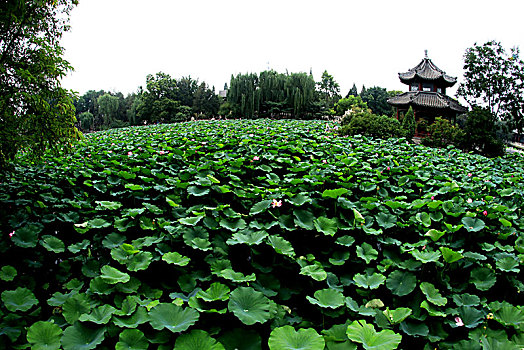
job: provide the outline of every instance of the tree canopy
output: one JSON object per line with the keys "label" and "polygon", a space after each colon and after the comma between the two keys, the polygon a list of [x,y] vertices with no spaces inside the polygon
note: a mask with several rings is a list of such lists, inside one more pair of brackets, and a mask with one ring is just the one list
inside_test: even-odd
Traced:
{"label": "tree canopy", "polygon": [[39,155],[48,149],[58,149],[80,135],[74,125],[75,115],[71,92],[61,87],[60,79],[72,68],[68,62],[62,58],[63,50],[59,42],[64,32],[68,30],[69,13],[79,1],[73,0],[11,0],[2,2],[0,14],[0,165],[2,169],[21,149],[34,155]]}

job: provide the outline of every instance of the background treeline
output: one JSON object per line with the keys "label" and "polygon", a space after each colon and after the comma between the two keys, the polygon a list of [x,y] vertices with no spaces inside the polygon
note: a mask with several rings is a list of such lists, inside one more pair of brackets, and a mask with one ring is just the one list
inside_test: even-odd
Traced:
{"label": "background treeline", "polygon": [[385,88],[375,87],[367,89],[363,86],[359,94],[355,84],[349,92],[342,98],[339,85],[328,72],[324,71],[320,81],[315,81],[311,73],[279,73],[273,70],[258,73],[239,74],[230,78],[229,87],[226,83],[224,87],[228,97],[220,96],[215,88],[190,77],[174,78],[162,72],[147,76],[145,89],[141,86],[137,92],[125,96],[120,92],[90,90],[75,100],[76,116],[79,128],[84,132],[152,123],[170,123],[195,119],[218,118],[267,118],[310,119],[343,114],[349,108],[348,101],[352,101],[350,97],[359,97],[375,114],[392,116],[394,110],[387,103],[388,98],[395,95],[398,91],[387,92]]}

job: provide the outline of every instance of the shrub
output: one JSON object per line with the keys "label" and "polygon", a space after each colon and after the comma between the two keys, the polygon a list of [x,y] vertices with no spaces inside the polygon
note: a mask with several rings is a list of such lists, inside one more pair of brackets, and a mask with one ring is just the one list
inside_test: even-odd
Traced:
{"label": "shrub", "polygon": [[343,126],[340,130],[340,135],[359,135],[368,136],[386,139],[392,137],[401,137],[405,135],[399,121],[395,118],[384,116],[379,116],[366,112],[360,112],[352,116],[349,123]]}
{"label": "shrub", "polygon": [[460,144],[462,139],[464,135],[463,131],[459,128],[451,124],[450,121],[441,117],[437,117],[434,122],[427,128],[431,136],[422,139],[422,144],[433,147],[444,147],[448,145],[456,145]]}
{"label": "shrub", "polygon": [[491,157],[499,156],[504,154],[505,146],[502,140],[498,138],[496,120],[495,116],[487,109],[479,107],[474,107],[467,115],[467,117],[464,129],[464,136],[459,146],[466,151],[470,151]]}
{"label": "shrub", "polygon": [[407,112],[402,121],[402,128],[405,132],[405,136],[408,140],[412,140],[415,134],[416,126],[416,124],[413,110],[411,106],[410,106]]}

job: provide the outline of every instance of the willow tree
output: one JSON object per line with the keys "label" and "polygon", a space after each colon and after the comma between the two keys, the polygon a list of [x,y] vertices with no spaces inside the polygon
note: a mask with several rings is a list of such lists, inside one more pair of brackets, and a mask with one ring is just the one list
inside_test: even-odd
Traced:
{"label": "willow tree", "polygon": [[63,50],[59,43],[63,33],[69,29],[68,25],[70,12],[79,1],[73,0],[11,0],[2,2],[0,14],[0,170],[21,150],[37,156],[49,149],[59,150],[78,137],[79,133],[75,126],[75,111],[72,98],[74,93],[61,87],[61,80],[72,68],[68,62],[62,58]]}

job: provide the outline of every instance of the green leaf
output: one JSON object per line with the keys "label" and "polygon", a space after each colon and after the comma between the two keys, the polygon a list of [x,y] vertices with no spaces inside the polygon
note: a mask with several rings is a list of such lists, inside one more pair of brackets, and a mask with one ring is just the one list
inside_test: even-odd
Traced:
{"label": "green leaf", "polygon": [[426,324],[414,321],[406,320],[400,324],[400,330],[401,330],[408,335],[415,337],[427,337],[429,333],[429,329],[427,325]]}
{"label": "green leaf", "polygon": [[394,270],[388,277],[386,281],[386,286],[394,295],[401,296],[407,295],[411,293],[415,289],[417,280],[415,275],[411,273],[398,270]]}
{"label": "green leaf", "polygon": [[9,282],[9,281],[13,281],[14,279],[17,275],[17,271],[14,267],[9,265],[4,265],[0,270],[0,278],[1,280]]}
{"label": "green leaf", "polygon": [[375,216],[376,222],[377,220],[378,225],[386,229],[391,228],[396,226],[397,220],[396,216],[386,213],[380,213]]}
{"label": "green leaf", "polygon": [[442,254],[438,251],[422,250],[423,251],[414,250],[410,252],[415,258],[423,263],[436,262],[438,261],[441,255]]}
{"label": "green leaf", "polygon": [[473,283],[478,290],[485,291],[490,289],[496,282],[496,275],[491,269],[483,267],[477,267],[471,271],[470,278],[470,283]]}
{"label": "green leaf", "polygon": [[207,302],[218,301],[224,301],[229,299],[230,290],[228,286],[221,283],[216,282],[211,284],[209,288],[205,291],[199,291],[196,295],[197,298],[200,298]]}
{"label": "green leaf", "polygon": [[426,297],[427,300],[432,303],[438,306],[442,306],[446,305],[447,301],[447,299],[440,294],[439,290],[434,287],[434,285],[428,282],[423,282],[420,284],[420,288]]}
{"label": "green leaf", "polygon": [[80,321],[85,322],[92,322],[98,324],[107,324],[116,310],[113,306],[107,305],[103,305],[96,308],[89,314],[82,314],[79,318]]}
{"label": "green leaf", "polygon": [[127,329],[122,331],[119,335],[119,342],[117,342],[115,346],[115,350],[147,350],[149,346],[149,341],[140,330],[136,329]]}
{"label": "green leaf", "polygon": [[101,344],[105,337],[105,328],[101,328],[93,329],[89,328],[78,322],[71,326],[67,327],[63,334],[61,341],[64,350],[89,350],[94,349],[100,344]]}
{"label": "green leaf", "polygon": [[224,278],[232,281],[238,283],[255,281],[256,277],[254,273],[251,274],[246,276],[240,272],[236,272],[233,270],[229,268],[225,269],[223,269],[218,275]]}
{"label": "green leaf", "polygon": [[211,350],[224,350],[224,346],[211,337],[208,333],[202,330],[192,330],[190,333],[184,334],[178,337],[175,343],[175,349],[180,350],[204,350],[202,349]]}
{"label": "green leaf", "polygon": [[445,232],[436,230],[437,229],[431,229],[424,235],[427,236],[428,236],[435,242],[445,234]]}
{"label": "green leaf", "polygon": [[263,242],[266,237],[268,236],[267,232],[263,231],[254,231],[247,229],[249,230],[243,230],[235,233],[225,242],[229,245],[242,244],[253,245],[257,245]]}
{"label": "green leaf", "polygon": [[270,302],[268,298],[263,295],[263,293],[255,291],[253,288],[247,287],[240,287],[231,292],[230,295],[228,305],[228,310],[234,313],[237,318],[239,318],[241,322],[247,325],[252,325],[256,323],[265,323],[270,317],[269,308],[270,310]]}
{"label": "green leaf", "polygon": [[164,328],[174,333],[179,333],[185,331],[197,321],[199,317],[199,313],[195,310],[191,308],[187,308],[185,309],[179,306],[173,304],[161,303],[151,309],[149,312],[150,323],[153,328],[157,330],[163,330]]}
{"label": "green leaf", "polygon": [[34,305],[38,305],[38,301],[33,293],[28,289],[23,287],[19,287],[15,290],[4,290],[1,294],[1,298],[4,305],[9,311],[13,312],[20,311],[24,312],[30,310]]}
{"label": "green leaf", "polygon": [[307,192],[303,193],[300,193],[288,199],[287,202],[289,202],[296,206],[301,206],[305,204],[305,203],[309,203],[311,202],[311,198],[309,197]]}
{"label": "green leaf", "polygon": [[424,309],[428,312],[429,316],[436,317],[446,317],[447,315],[446,313],[439,311],[436,307],[431,304],[426,301],[428,300],[425,300],[421,302],[420,307]]}
{"label": "green leaf", "polygon": [[447,263],[452,263],[457,261],[463,258],[463,255],[457,252],[456,252],[449,248],[445,247],[440,247],[439,249],[442,253],[442,255],[444,259]]}
{"label": "green leaf", "polygon": [[502,271],[509,272],[514,272],[518,273],[520,270],[518,258],[510,256],[505,257],[497,259],[496,262],[496,268]]}
{"label": "green leaf", "polygon": [[330,308],[335,309],[343,305],[345,301],[344,295],[339,291],[332,289],[328,288],[328,289],[317,290],[314,294],[314,298],[307,296],[306,297],[309,302],[315,305],[325,308]]}
{"label": "green leaf", "polygon": [[246,224],[245,220],[241,218],[230,220],[228,220],[224,218],[225,219],[220,220],[219,225],[231,231],[236,231],[240,229],[241,230],[245,229],[247,225]]}
{"label": "green leaf", "polygon": [[365,349],[382,350],[391,350],[396,349],[402,340],[402,336],[390,330],[383,330],[377,333],[372,325],[369,325],[363,320],[352,322],[348,327],[346,332],[349,339],[354,342],[361,343]]}
{"label": "green leaf", "polygon": [[397,324],[403,321],[409,316],[412,314],[412,310],[409,308],[400,307],[400,308],[390,310],[388,307],[383,313],[391,324]]}
{"label": "green leaf", "polygon": [[101,218],[96,218],[91,220],[90,220],[87,222],[87,226],[90,228],[97,228],[95,229],[103,228],[111,226],[111,223]]}
{"label": "green leaf", "polygon": [[112,267],[108,265],[106,265],[101,268],[101,277],[103,281],[109,284],[124,283],[128,282],[130,280],[130,276],[126,273],[124,273],[115,268]]}
{"label": "green leaf", "polygon": [[331,219],[324,217],[320,217],[314,220],[314,225],[317,231],[330,236],[334,236],[338,229],[338,225],[336,220],[335,219]]}
{"label": "green leaf", "polygon": [[459,316],[460,316],[465,327],[470,328],[475,328],[484,321],[485,315],[482,311],[478,310],[473,307],[469,306],[460,306],[458,309]]}
{"label": "green leaf", "polygon": [[296,209],[293,212],[295,219],[294,221],[296,225],[307,230],[313,230],[314,228],[314,218],[315,218],[311,211],[307,210]]}
{"label": "green leaf", "polygon": [[456,294],[452,296],[454,303],[458,306],[476,306],[480,304],[480,299],[478,296],[469,294],[467,293],[463,293],[465,294],[459,294],[461,295]]}
{"label": "green leaf", "polygon": [[189,186],[187,189],[188,194],[199,197],[202,196],[207,195],[210,191],[210,189],[208,188],[200,188],[196,186]]}
{"label": "green leaf", "polygon": [[356,274],[353,278],[357,286],[364,288],[375,289],[376,289],[385,282],[386,278],[386,277],[381,274],[375,273],[371,275]]}
{"label": "green leaf", "polygon": [[43,230],[43,225],[39,224],[30,224],[16,230],[12,238],[13,243],[18,246],[24,248],[35,248],[38,242],[38,237],[39,233]]}
{"label": "green leaf", "polygon": [[360,246],[357,246],[356,251],[358,257],[366,261],[368,265],[372,260],[376,260],[378,256],[378,251],[375,249],[369,244],[365,242]]}
{"label": "green leaf", "polygon": [[325,198],[333,198],[335,199],[349,192],[349,190],[345,188],[337,188],[339,189],[329,190],[324,190],[322,194],[322,197]]}
{"label": "green leaf", "polygon": [[300,274],[312,277],[314,280],[318,281],[322,281],[326,279],[327,278],[327,274],[326,272],[320,264],[315,264],[311,265],[308,265],[301,268],[300,273]]}
{"label": "green leaf", "polygon": [[[131,311],[132,314],[129,316],[113,316],[113,322],[116,326],[120,327],[131,328],[136,328],[140,325],[150,321],[150,319],[145,307],[138,307],[135,312]],[[120,310],[119,312],[123,314],[127,314],[126,310],[124,311]]]}
{"label": "green leaf", "polygon": [[468,232],[477,232],[481,230],[485,227],[485,225],[484,221],[478,218],[468,217],[464,217],[461,221],[464,226]]}
{"label": "green leaf", "polygon": [[357,210],[358,209],[353,208],[354,217],[356,222],[359,223],[365,223],[365,220],[361,213]]}
{"label": "green leaf", "polygon": [[431,218],[429,214],[425,212],[419,212],[421,213],[417,213],[415,217],[417,221],[424,225],[426,227],[430,227],[431,225]]}
{"label": "green leaf", "polygon": [[193,226],[194,226],[204,218],[204,216],[200,215],[202,216],[191,217],[187,217],[178,219],[178,222],[184,225]]}
{"label": "green leaf", "polygon": [[265,211],[268,209],[272,202],[272,200],[264,200],[255,204],[250,210],[250,215],[255,215]]}
{"label": "green leaf", "polygon": [[295,253],[293,248],[290,242],[277,235],[272,235],[268,236],[268,243],[274,248],[277,253],[285,255],[290,257],[294,257]]}
{"label": "green leaf", "polygon": [[58,350],[60,347],[60,342],[62,331],[60,327],[54,323],[42,321],[38,321],[28,328],[27,335],[27,340],[31,345],[31,350]]}
{"label": "green leaf", "polygon": [[167,252],[169,253],[165,253],[162,257],[162,260],[170,264],[172,264],[180,266],[186,266],[190,262],[190,258],[184,256],[177,252]]}
{"label": "green leaf", "polygon": [[66,321],[70,324],[74,324],[80,318],[82,314],[86,314],[90,312],[91,306],[88,299],[86,295],[82,293],[73,295],[72,297],[66,299],[62,307],[62,314]]}
{"label": "green leaf", "polygon": [[53,236],[47,235],[45,235],[41,237],[41,239],[40,244],[47,250],[51,252],[58,253],[64,252],[65,248],[65,245],[62,240],[59,239]]}
{"label": "green leaf", "polygon": [[227,350],[241,349],[242,350],[258,350],[262,349],[261,338],[257,331],[245,329],[235,328],[236,329],[225,331],[224,333],[219,339],[220,343],[222,343]]}
{"label": "green leaf", "polygon": [[272,350],[323,350],[325,346],[325,342],[322,336],[319,335],[315,330],[311,328],[295,330],[292,326],[286,325],[286,326],[274,328],[271,333],[268,341],[269,349]]}
{"label": "green leaf", "polygon": [[123,206],[122,205],[120,202],[106,201],[96,201],[97,207],[96,209],[99,210],[107,209],[108,210],[116,210]]}

